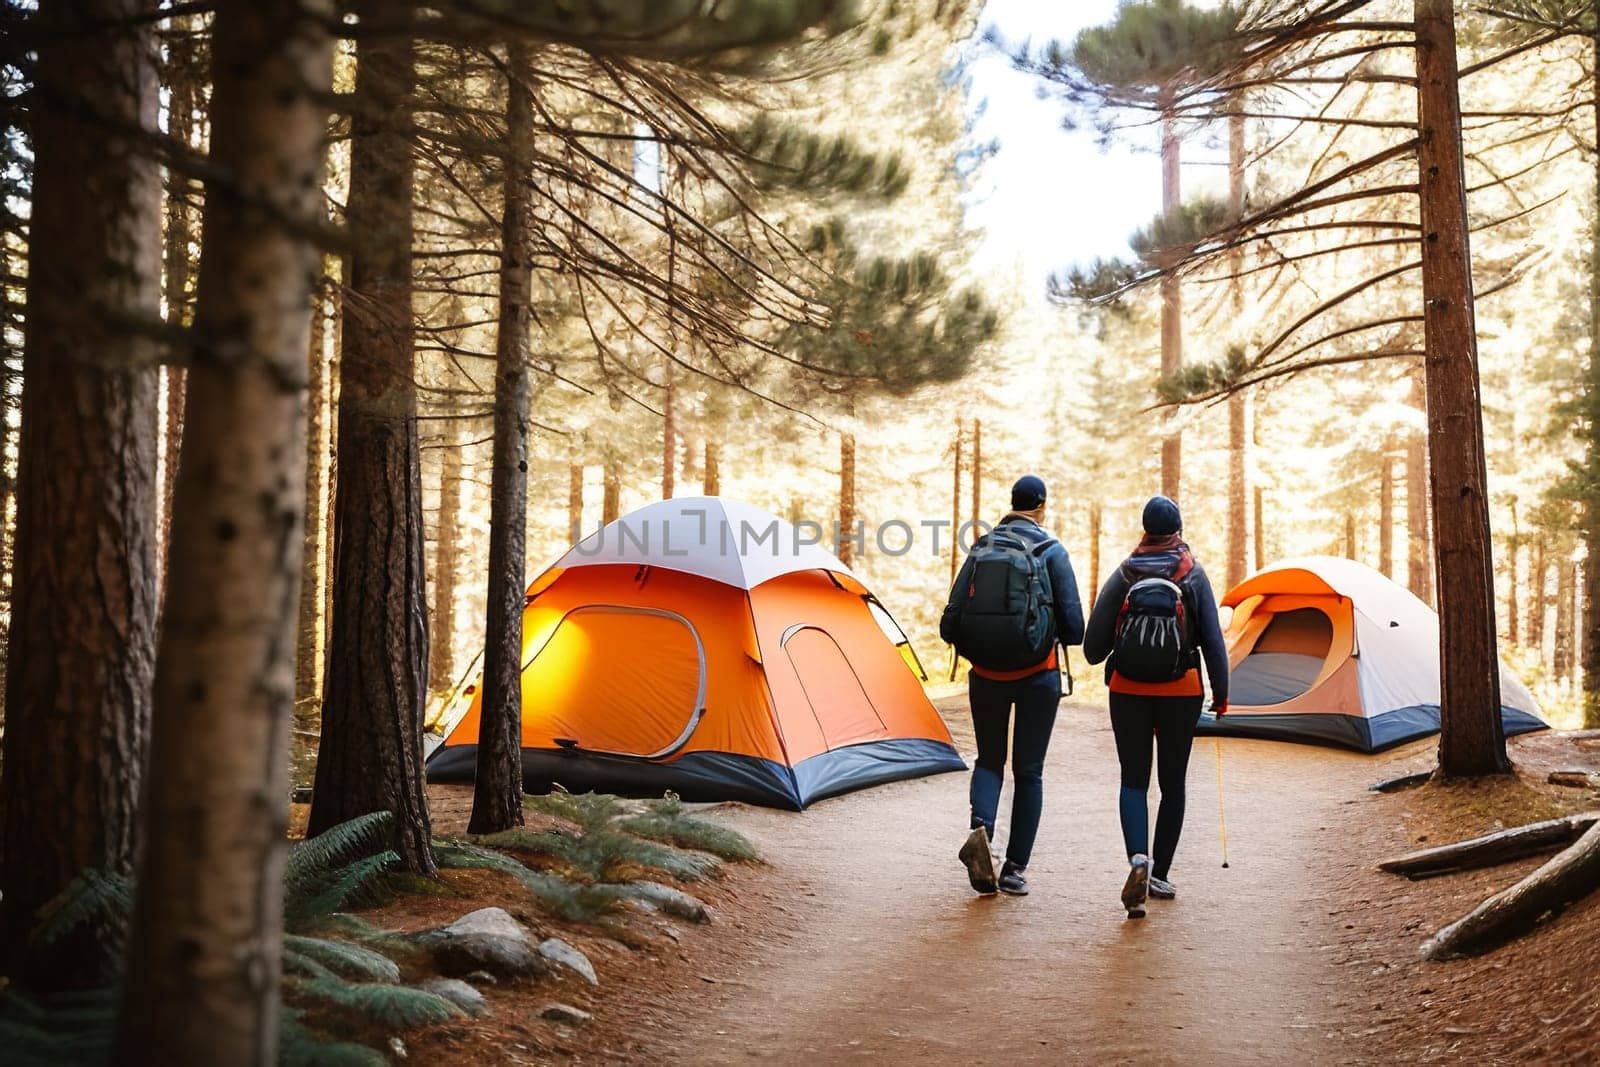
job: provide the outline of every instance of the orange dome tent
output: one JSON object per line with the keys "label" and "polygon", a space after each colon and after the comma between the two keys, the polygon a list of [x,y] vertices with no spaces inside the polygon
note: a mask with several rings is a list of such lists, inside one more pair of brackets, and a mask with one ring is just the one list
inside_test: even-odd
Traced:
{"label": "orange dome tent", "polygon": [[[523,622],[522,741],[525,787],[543,793],[557,783],[569,790],[656,796],[669,789],[688,800],[737,800],[797,809],[823,797],[896,779],[965,768],[912,669],[921,672],[908,641],[881,604],[839,560],[798,528],[756,508],[712,497],[664,500],[622,517],[579,543],[529,586]],[[445,715],[446,738],[427,760],[432,781],[470,781],[474,773],[482,691],[476,682],[457,693]]]}

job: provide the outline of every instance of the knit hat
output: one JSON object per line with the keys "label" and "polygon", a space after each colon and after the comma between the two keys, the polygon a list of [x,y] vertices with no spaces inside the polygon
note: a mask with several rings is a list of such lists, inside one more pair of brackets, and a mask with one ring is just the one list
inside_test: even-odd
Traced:
{"label": "knit hat", "polygon": [[1039,477],[1030,474],[1022,477],[1014,484],[1011,494],[1011,506],[1014,511],[1031,511],[1044,504],[1047,495],[1045,483]]}
{"label": "knit hat", "polygon": [[1148,534],[1160,536],[1179,533],[1182,528],[1182,520],[1178,505],[1168,497],[1161,495],[1150,498],[1143,511],[1142,521],[1144,529]]}

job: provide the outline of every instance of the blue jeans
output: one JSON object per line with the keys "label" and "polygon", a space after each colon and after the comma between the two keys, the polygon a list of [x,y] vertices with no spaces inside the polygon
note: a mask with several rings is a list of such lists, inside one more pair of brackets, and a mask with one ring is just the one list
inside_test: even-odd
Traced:
{"label": "blue jeans", "polygon": [[1012,757],[1015,785],[1006,859],[1018,869],[1027,867],[1039,826],[1043,798],[1042,775],[1049,741],[1061,693],[1060,673],[1051,668],[1018,681],[995,681],[969,673],[969,695],[978,751],[971,783],[971,828],[984,827],[992,838],[1004,776],[1012,707],[1016,709]]}

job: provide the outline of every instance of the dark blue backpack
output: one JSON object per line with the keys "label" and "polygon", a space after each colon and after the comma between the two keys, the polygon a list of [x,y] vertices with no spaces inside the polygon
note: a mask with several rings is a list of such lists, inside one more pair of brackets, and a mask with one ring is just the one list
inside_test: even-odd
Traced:
{"label": "dark blue backpack", "polygon": [[1051,538],[1036,544],[1002,527],[979,539],[969,555],[971,567],[965,588],[953,588],[941,625],[941,636],[956,647],[957,653],[979,668],[1000,672],[1021,670],[1037,665],[1049,655],[1057,637],[1053,592],[1043,554],[1057,542]]}

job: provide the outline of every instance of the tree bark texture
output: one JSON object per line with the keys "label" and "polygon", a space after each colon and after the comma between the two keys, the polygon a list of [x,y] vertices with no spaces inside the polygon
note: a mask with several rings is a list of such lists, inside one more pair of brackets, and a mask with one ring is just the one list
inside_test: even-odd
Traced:
{"label": "tree bark texture", "polygon": [[[416,77],[414,40],[399,34],[378,34],[359,42],[352,119],[350,192],[346,215],[354,242],[344,307],[335,534],[333,618],[326,674],[322,731],[308,834],[314,835],[361,815],[384,809],[395,814],[396,848],[408,870],[430,874],[434,868],[423,774],[421,735],[427,682],[428,648],[419,444],[415,392],[411,261],[413,175],[411,98]],[[376,0],[360,0],[353,8],[364,21],[396,16],[394,7]]]}
{"label": "tree bark texture", "polygon": [[1393,578],[1394,490],[1393,465],[1391,458],[1386,451],[1380,455],[1379,490],[1379,571],[1387,578]]}
{"label": "tree bark texture", "polygon": [[[1183,360],[1182,307],[1181,280],[1174,274],[1166,274],[1160,281],[1161,314],[1160,319],[1161,347],[1161,378],[1166,379],[1178,373]],[[1162,211],[1169,215],[1181,210],[1181,147],[1175,114],[1163,108],[1161,120]],[[1176,501],[1181,499],[1181,435],[1173,429],[1163,440],[1161,451],[1161,493]]]}
{"label": "tree bark texture", "polygon": [[326,346],[327,322],[323,278],[313,288],[307,357],[306,448],[304,526],[305,530],[297,634],[295,705],[301,717],[313,716],[321,696],[323,648],[323,598],[326,532],[323,471],[327,452],[328,396],[328,371]]}
{"label": "tree bark texture", "polygon": [[111,974],[113,949],[103,929],[36,952],[28,937],[36,913],[86,867],[128,873],[136,856],[136,807],[148,736],[158,588],[155,346],[121,324],[130,318],[152,321],[160,316],[162,187],[159,170],[127,128],[157,129],[158,94],[153,35],[148,23],[127,24],[155,8],[148,0],[44,1],[35,15],[39,38],[32,117],[34,164],[16,513],[12,615],[8,649],[3,772],[0,789],[0,959],[12,977],[43,989],[99,983]]}
{"label": "tree bark texture", "polygon": [[1507,639],[1514,645],[1520,643],[1519,567],[1522,541],[1515,500],[1513,499],[1510,506],[1512,529],[1507,548],[1508,558],[1506,563],[1508,578],[1507,617]]}
{"label": "tree bark texture", "polygon": [[662,499],[671,499],[675,491],[676,457],[675,453],[677,430],[674,407],[675,395],[675,386],[669,374],[664,391],[663,421],[662,482]]}
{"label": "tree bark texture", "polygon": [[[974,419],[972,429],[972,520],[975,524],[983,521],[981,509],[981,489],[983,473],[982,456],[982,431],[981,420]],[[851,448],[852,464],[852,486],[853,484],[853,471],[854,443],[852,438]]]}
{"label": "tree bark texture", "polygon": [[457,622],[457,594],[462,535],[463,447],[456,434],[446,432],[440,462],[440,483],[436,526],[431,633],[429,652],[430,690],[435,693],[447,692],[457,683],[455,652]]}
{"label": "tree bark texture", "polygon": [[1531,929],[1549,914],[1559,914],[1566,906],[1588,895],[1600,886],[1600,823],[1595,823],[1581,838],[1512,886],[1484,900],[1468,914],[1438,931],[1423,944],[1423,956],[1435,960],[1481,954]]}
{"label": "tree bark texture", "polygon": [[1264,495],[1263,488],[1258,485],[1253,488],[1253,526],[1254,566],[1257,571],[1264,569],[1265,565],[1264,506]]}
{"label": "tree bark texture", "polygon": [[[1591,345],[1585,383],[1584,402],[1587,427],[1585,464],[1589,489],[1584,495],[1581,523],[1587,560],[1600,561],[1600,487],[1595,480],[1600,471],[1600,185],[1596,185],[1591,237],[1590,290],[1590,323]],[[1583,725],[1587,728],[1600,728],[1600,597],[1585,597],[1582,616],[1583,640],[1582,659]],[[1595,130],[1600,138],[1600,32],[1596,32],[1590,41],[1591,85]],[[1594,157],[1595,181],[1600,184],[1600,151]]]}
{"label": "tree bark texture", "polygon": [[962,421],[959,417],[956,421],[954,448],[952,499],[950,582],[953,587],[958,572],[961,559],[961,550],[959,534],[962,514],[961,507],[961,485],[963,438],[964,434]]}
{"label": "tree bark texture", "polygon": [[[1228,397],[1229,437],[1227,549],[1226,585],[1230,589],[1244,580],[1248,570],[1248,428],[1249,410],[1247,393],[1238,390]],[[1229,217],[1236,221],[1243,217],[1244,205],[1245,151],[1245,121],[1240,113],[1229,116]],[[1230,252],[1230,302],[1236,317],[1241,316],[1244,308],[1243,251],[1242,246]]]}
{"label": "tree bark texture", "polygon": [[583,516],[584,466],[578,463],[571,463],[569,469],[568,526],[570,539],[575,543],[581,538],[581,529]]}
{"label": "tree bark texture", "polygon": [[[1405,463],[1407,527],[1407,577],[1409,589],[1425,603],[1434,604],[1433,561],[1430,518],[1428,507],[1429,479],[1426,430],[1418,430],[1413,433],[1407,447]],[[1426,371],[1423,366],[1417,365],[1411,380],[1410,404],[1427,419]]]}
{"label": "tree bark texture", "polygon": [[1103,529],[1103,510],[1101,504],[1095,503],[1090,506],[1089,523],[1089,597],[1091,611],[1097,597],[1100,585],[1101,548]]}
{"label": "tree bark texture", "polygon": [[287,813],[287,743],[295,687],[295,640],[303,538],[306,361],[311,293],[319,258],[306,235],[321,215],[320,175],[332,74],[331,9],[296,0],[260,0],[219,8],[214,23],[212,160],[231,180],[208,188],[189,389],[192,402],[175,496],[172,567],[155,682],[155,724],[144,814],[147,842],[140,872],[116,1061],[128,1064],[276,1064],[281,946],[281,899]]}
{"label": "tree bark texture", "polygon": [[[469,825],[470,833],[493,833],[522,825],[522,622],[527,584],[525,579],[530,336],[533,320],[530,295],[535,229],[529,186],[533,179],[534,132],[528,44],[515,40],[508,48],[507,130],[497,344],[483,699],[476,758],[474,798]],[[667,469],[663,495],[671,496],[671,382],[667,392]]]}
{"label": "tree bark texture", "polygon": [[1500,708],[1493,570],[1468,233],[1453,5],[1447,0],[1416,0],[1419,148],[1425,347],[1432,504],[1441,632],[1441,701],[1440,770],[1447,776],[1467,776],[1509,771]]}
{"label": "tree bark texture", "polygon": [[1545,539],[1536,535],[1529,579],[1530,589],[1528,601],[1527,642],[1538,654],[1540,662],[1544,663],[1544,644],[1548,572]]}
{"label": "tree bark texture", "polygon": [[839,508],[839,519],[840,531],[838,547],[838,555],[841,561],[848,566],[854,557],[854,538],[856,522],[856,485],[855,439],[852,434],[841,435],[841,460]]}
{"label": "tree bark texture", "polygon": [[703,491],[706,496],[720,496],[720,447],[717,442],[707,439],[704,443],[703,478]]}
{"label": "tree bark texture", "polygon": [[602,524],[608,524],[617,520],[620,516],[620,496],[621,490],[620,479],[616,469],[616,458],[608,454],[603,471],[602,500]]}
{"label": "tree bark texture", "polygon": [[1558,679],[1569,677],[1575,665],[1573,645],[1575,588],[1577,564],[1561,561],[1558,565],[1552,664],[1552,670]]}
{"label": "tree bark texture", "polygon": [[1464,870],[1491,866],[1565,847],[1580,837],[1600,820],[1600,812],[1592,811],[1509,828],[1466,840],[1415,851],[1378,863],[1378,869],[1416,880]]}

